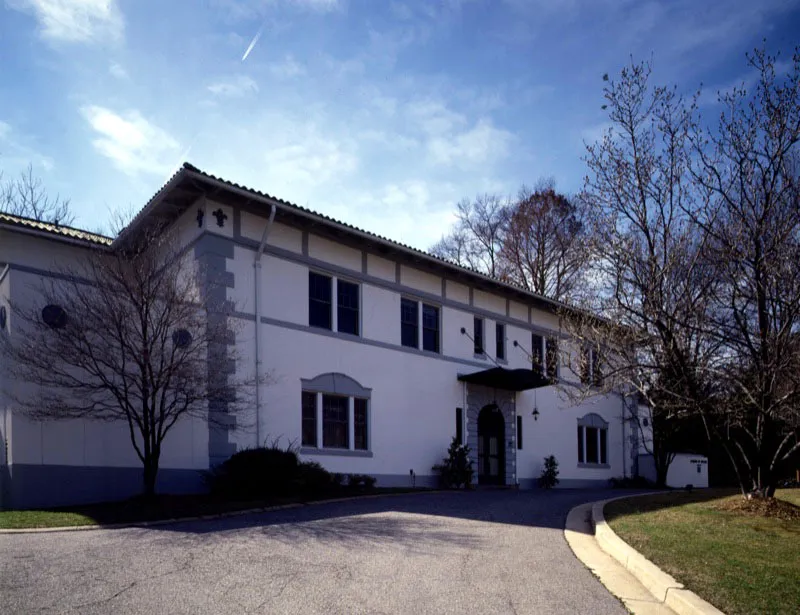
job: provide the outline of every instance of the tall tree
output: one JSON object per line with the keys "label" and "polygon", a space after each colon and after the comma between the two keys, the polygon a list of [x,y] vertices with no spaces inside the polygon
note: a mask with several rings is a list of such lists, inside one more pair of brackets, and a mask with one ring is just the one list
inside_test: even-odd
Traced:
{"label": "tall tree", "polygon": [[500,251],[500,258],[503,274],[511,281],[533,292],[560,301],[576,300],[580,291],[585,289],[587,272],[591,261],[585,211],[577,199],[570,199],[556,191],[552,182],[542,182],[536,189],[522,188],[516,201],[507,209]]}
{"label": "tall tree", "polygon": [[430,249],[432,254],[494,277],[500,274],[499,255],[502,243],[502,236],[508,202],[501,196],[490,194],[479,195],[472,201],[464,199],[457,205],[456,222],[452,231]]}
{"label": "tall tree", "polygon": [[5,178],[0,172],[0,211],[14,215],[24,217],[43,222],[58,224],[69,226],[73,224],[75,217],[71,210],[69,199],[63,199],[59,196],[52,197],[48,195],[39,177],[35,176],[31,165],[16,177]]}
{"label": "tall tree", "polygon": [[692,128],[694,181],[712,207],[694,212],[695,221],[711,239],[708,248],[721,284],[715,285],[715,314],[712,333],[724,350],[719,376],[727,387],[727,403],[712,415],[739,473],[753,490],[771,497],[777,481],[790,459],[800,457],[800,383],[798,376],[800,315],[800,144],[800,54],[796,50],[788,71],[782,75],[776,74],[776,59],[763,48],[747,56],[748,65],[758,76],[752,91],[740,86],[718,97],[723,108],[716,126],[705,128],[700,117]]}
{"label": "tall tree", "polygon": [[231,332],[225,302],[217,305],[212,298],[215,281],[190,257],[179,253],[170,232],[154,229],[121,246],[89,248],[82,257],[57,269],[58,277],[45,278],[27,301],[11,305],[15,328],[10,335],[0,336],[0,348],[5,360],[0,362],[19,386],[12,394],[16,407],[33,419],[46,421],[70,419],[118,421],[127,426],[130,442],[143,466],[143,492],[150,497],[155,491],[159,462],[169,434],[182,419],[210,420],[212,428],[229,429],[230,413],[246,407],[246,392],[252,388],[228,375],[223,367],[236,360],[228,343]]}
{"label": "tall tree", "polygon": [[[592,267],[597,289],[588,303],[588,312],[563,311],[563,324],[578,346],[592,351],[572,353],[575,363],[590,355],[602,378],[589,378],[580,394],[591,394],[599,390],[632,392],[649,406],[649,417],[640,417],[635,411],[628,414],[644,435],[643,418],[649,418],[653,435],[648,451],[653,454],[659,481],[664,481],[673,455],[676,426],[681,418],[698,411],[698,404],[707,401],[712,391],[704,377],[714,360],[714,348],[703,335],[714,278],[703,256],[707,239],[686,212],[702,205],[693,192],[687,150],[690,119],[682,99],[671,89],[649,85],[651,65],[633,63],[622,70],[619,79],[608,81],[603,92],[612,126],[600,142],[588,145],[586,160],[589,170],[582,198],[592,210],[592,232],[596,254]],[[576,365],[575,372],[586,373],[586,365]]]}

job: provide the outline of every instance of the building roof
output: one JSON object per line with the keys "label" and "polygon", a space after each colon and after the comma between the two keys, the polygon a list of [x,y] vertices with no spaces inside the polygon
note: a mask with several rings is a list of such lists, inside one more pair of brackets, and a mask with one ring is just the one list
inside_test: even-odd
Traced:
{"label": "building roof", "polygon": [[446,270],[456,276],[466,278],[498,290],[514,293],[523,299],[546,305],[549,309],[568,308],[566,304],[541,296],[513,283],[455,263],[427,252],[357,227],[312,210],[246,186],[224,179],[203,171],[186,161],[181,167],[152,197],[115,239],[74,228],[39,222],[6,214],[0,214],[0,225],[7,218],[10,225],[21,226],[79,241],[97,245],[118,245],[150,222],[174,219],[195,201],[198,196],[205,192],[203,185],[207,185],[218,195],[220,190],[224,190],[243,199],[276,205],[278,210],[320,225],[338,233],[375,244],[384,251],[391,251],[440,270]]}
{"label": "building roof", "polygon": [[50,234],[80,242],[84,242],[97,245],[110,246],[112,242],[112,238],[72,227],[58,224],[39,221],[25,217],[0,212],[0,227],[5,226],[14,227],[40,233]]}

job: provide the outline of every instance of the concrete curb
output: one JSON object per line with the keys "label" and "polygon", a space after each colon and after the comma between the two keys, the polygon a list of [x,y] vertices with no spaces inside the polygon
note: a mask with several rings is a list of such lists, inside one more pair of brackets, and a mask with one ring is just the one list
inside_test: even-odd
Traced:
{"label": "concrete curb", "polygon": [[603,509],[606,504],[613,501],[652,494],[652,493],[606,499],[593,503],[591,518],[596,540],[602,549],[621,564],[626,569],[659,601],[680,615],[725,615],[724,613],[686,588],[671,576],[666,573],[621,539],[610,527],[605,520]]}
{"label": "concrete curb", "polygon": [[34,528],[0,529],[0,535],[7,534],[27,534],[61,532],[88,531],[123,529],[133,529],[189,522],[221,519],[252,514],[257,514],[289,509],[351,501],[414,495],[422,495],[441,492],[439,489],[429,491],[414,491],[399,493],[360,495],[328,499],[266,507],[260,507],[208,515],[176,518],[130,523],[54,527]]}

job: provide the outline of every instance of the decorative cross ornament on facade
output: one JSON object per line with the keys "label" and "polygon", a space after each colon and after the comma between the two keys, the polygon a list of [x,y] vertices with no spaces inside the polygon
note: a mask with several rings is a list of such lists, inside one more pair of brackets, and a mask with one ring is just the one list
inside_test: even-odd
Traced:
{"label": "decorative cross ornament on facade", "polygon": [[211,213],[216,218],[218,227],[224,227],[224,222],[228,217],[221,208]]}

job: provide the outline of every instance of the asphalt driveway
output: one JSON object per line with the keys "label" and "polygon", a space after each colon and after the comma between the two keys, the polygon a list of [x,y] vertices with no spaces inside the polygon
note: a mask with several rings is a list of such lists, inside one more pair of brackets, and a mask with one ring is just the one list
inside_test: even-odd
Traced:
{"label": "asphalt driveway", "polygon": [[253,613],[348,613],[454,613],[625,614],[625,610],[572,554],[562,534],[567,510],[580,503],[607,497],[609,492],[558,490],[551,492],[482,491],[466,493],[421,494],[317,505],[247,516],[136,529],[0,535],[0,612],[5,613]]}

